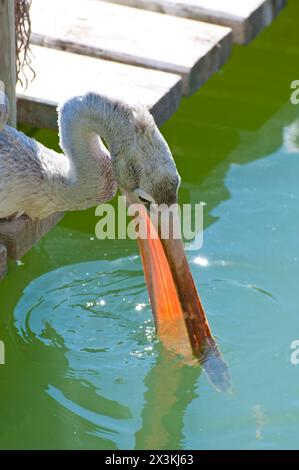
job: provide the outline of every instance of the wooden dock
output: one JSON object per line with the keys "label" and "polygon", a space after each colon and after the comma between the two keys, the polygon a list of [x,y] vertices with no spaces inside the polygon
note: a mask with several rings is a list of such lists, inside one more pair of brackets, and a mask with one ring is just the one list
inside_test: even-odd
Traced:
{"label": "wooden dock", "polygon": [[18,122],[57,129],[56,110],[58,102],[72,95],[81,94],[89,90],[97,91],[131,101],[138,101],[146,104],[160,125],[170,117],[178,107],[182,96],[192,94],[203,84],[228,60],[232,47],[232,40],[245,45],[271,22],[285,4],[284,0],[109,0],[33,0],[31,8],[32,34],[31,39],[34,58],[32,65],[36,72],[36,78],[25,91],[18,85]]}
{"label": "wooden dock", "polygon": [[[30,13],[32,24],[31,47],[33,55],[32,66],[36,73],[36,77],[26,90],[17,85],[17,104],[18,122],[44,128],[57,129],[56,104],[71,96],[79,95],[91,90],[132,102],[143,102],[154,116],[158,125],[162,124],[177,110],[183,95],[191,95],[210,78],[229,59],[233,41],[240,44],[247,44],[274,19],[286,2],[282,0],[109,0],[33,0]],[[32,222],[26,216],[15,222],[0,222],[0,278],[6,274],[7,257],[17,259],[24,255],[37,241],[61,219],[62,215],[58,214],[41,223]],[[13,18],[10,0],[1,0],[0,41],[10,53],[5,60],[0,60],[0,77],[5,83],[13,104],[14,89],[10,90],[9,86],[14,75],[14,48],[12,42]]]}
{"label": "wooden dock", "polygon": [[137,9],[94,0],[72,0],[70,16],[70,0],[34,0],[32,7],[32,42],[39,45],[56,48],[90,56],[177,74],[182,77],[184,93],[189,94],[197,90],[209,77],[212,73],[219,69],[228,58],[231,51],[231,30],[228,28]]}
{"label": "wooden dock", "polygon": [[142,9],[154,11],[166,14],[225,26],[232,29],[234,42],[241,44],[246,44],[252,40],[261,31],[272,22],[275,17],[286,3],[286,0],[185,0],[105,0],[110,2],[122,5],[126,5]]}
{"label": "wooden dock", "polygon": [[[40,46],[31,46],[35,57],[34,66],[38,72],[37,76],[28,89],[18,94],[18,122],[26,122],[38,127],[56,129],[57,123],[57,103],[69,97],[82,94],[89,90],[98,91],[104,90],[106,95],[117,96],[132,102],[136,100],[142,102],[148,106],[158,123],[161,124],[173,114],[179,105],[181,97],[181,76],[143,68],[71,53]],[[55,63],[55,70],[61,71],[56,74],[51,71]],[[84,79],[79,71],[84,69]]]}

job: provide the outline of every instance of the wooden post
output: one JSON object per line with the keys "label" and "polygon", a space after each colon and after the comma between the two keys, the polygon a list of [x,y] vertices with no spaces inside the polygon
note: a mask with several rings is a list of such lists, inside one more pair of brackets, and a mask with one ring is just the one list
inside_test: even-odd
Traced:
{"label": "wooden post", "polygon": [[8,98],[10,110],[9,111],[9,124],[16,127],[16,94],[15,90],[16,82],[16,61],[15,38],[15,27],[14,4],[14,0],[0,0],[0,80],[5,84],[5,92]]}
{"label": "wooden post", "polygon": [[0,245],[0,280],[6,275],[7,269],[7,252],[6,247],[1,244]]}
{"label": "wooden post", "polygon": [[49,231],[63,218],[64,214],[62,213],[56,213],[43,220],[39,221],[33,221],[28,218],[29,217],[23,216],[13,221],[0,220],[0,249],[2,245],[6,247],[8,258],[16,260],[20,259],[26,253]]}

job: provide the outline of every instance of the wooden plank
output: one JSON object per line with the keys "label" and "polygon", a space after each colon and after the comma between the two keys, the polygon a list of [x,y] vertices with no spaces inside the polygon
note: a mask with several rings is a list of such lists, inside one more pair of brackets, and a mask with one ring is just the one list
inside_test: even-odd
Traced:
{"label": "wooden plank", "polygon": [[93,91],[121,99],[131,103],[141,102],[147,106],[152,113],[158,125],[167,120],[177,109],[181,98],[181,77],[176,75],[113,62],[37,46],[32,46],[32,51],[34,55],[33,66],[37,75],[35,79],[25,91],[19,88],[18,102],[19,122],[29,123],[39,127],[57,128],[57,115],[56,110],[57,104],[69,97],[86,93],[88,91]]}
{"label": "wooden plank", "polygon": [[8,98],[10,107],[9,120],[10,125],[15,126],[16,124],[16,94],[15,90],[16,78],[16,62],[15,39],[15,30],[14,7],[14,1],[8,0],[0,0],[0,45],[1,49],[0,58],[0,80],[5,84],[5,92]]}
{"label": "wooden plank", "polygon": [[286,3],[286,0],[185,0],[105,0],[117,4],[126,5],[167,14],[226,26],[232,28],[234,42],[242,44],[246,44],[250,41],[269,24],[270,24]]}
{"label": "wooden plank", "polygon": [[5,246],[1,244],[0,245],[0,280],[4,278],[7,272],[7,251]]}
{"label": "wooden plank", "polygon": [[7,250],[8,257],[15,260],[19,259],[32,248],[32,246],[36,243],[50,230],[61,220],[64,214],[62,213],[56,213],[46,219],[39,221],[33,221],[27,217],[23,216],[13,221],[0,220],[0,248],[1,244],[5,246]]}
{"label": "wooden plank", "polygon": [[75,52],[86,55],[103,58],[178,74],[182,75],[184,94],[190,94],[197,90],[214,72],[218,70],[229,57],[231,50],[231,29],[223,27],[151,12],[147,12],[137,9],[91,0],[54,0],[50,2],[46,0],[33,0],[31,13],[32,23],[32,43]]}
{"label": "wooden plank", "polygon": [[0,132],[2,131],[4,127],[7,122],[7,106],[5,94],[5,87],[4,83],[0,80]]}

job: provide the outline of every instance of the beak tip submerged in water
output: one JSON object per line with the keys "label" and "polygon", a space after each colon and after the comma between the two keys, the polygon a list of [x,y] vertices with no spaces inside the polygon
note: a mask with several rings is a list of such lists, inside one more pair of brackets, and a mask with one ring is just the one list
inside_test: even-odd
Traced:
{"label": "beak tip submerged in water", "polygon": [[232,394],[232,386],[228,367],[226,363],[222,357],[220,352],[217,346],[217,347],[208,354],[203,361],[202,365],[205,370],[210,381],[215,387],[219,392],[223,392],[225,393]]}

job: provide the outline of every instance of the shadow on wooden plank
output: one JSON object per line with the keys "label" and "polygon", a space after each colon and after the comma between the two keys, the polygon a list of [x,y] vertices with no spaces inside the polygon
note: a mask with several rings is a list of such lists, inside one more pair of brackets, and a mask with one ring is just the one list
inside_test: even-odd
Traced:
{"label": "shadow on wooden plank", "polygon": [[63,213],[56,213],[45,219],[40,221],[33,221],[26,216],[23,216],[18,219],[12,221],[0,220],[0,248],[2,243],[7,249],[7,254],[10,259],[17,260],[19,259],[32,248],[32,246],[36,243],[50,230],[61,220],[64,215]]}

